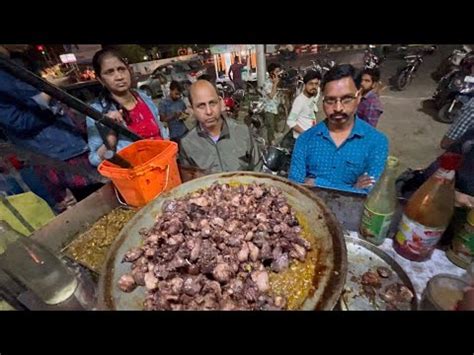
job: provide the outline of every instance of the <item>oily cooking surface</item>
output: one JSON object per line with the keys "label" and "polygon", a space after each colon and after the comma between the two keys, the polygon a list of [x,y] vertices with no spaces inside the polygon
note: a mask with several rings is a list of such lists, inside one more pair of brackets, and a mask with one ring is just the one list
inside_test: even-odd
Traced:
{"label": "oily cooking surface", "polygon": [[303,262],[296,260],[290,265],[289,269],[281,273],[271,273],[269,278],[271,289],[271,294],[280,295],[286,298],[287,302],[287,309],[292,310],[299,309],[302,305],[310,292],[314,291],[313,279],[315,275],[318,258],[318,250],[316,240],[309,235],[303,233],[303,237],[311,243],[312,249],[307,253],[306,260]]}
{"label": "oily cooking surface", "polygon": [[[282,189],[291,207],[296,211],[297,217],[302,225],[305,237],[312,238],[317,246],[314,250],[317,257],[317,267],[311,271],[305,270],[312,279],[312,285],[301,309],[332,309],[336,302],[342,289],[346,273],[347,266],[345,245],[340,228],[334,217],[319,199],[300,186],[294,185],[286,180],[256,173],[224,173],[207,176],[184,184],[170,192],[162,195],[140,211],[124,229],[109,253],[107,262],[101,277],[99,290],[101,307],[108,309],[143,309],[143,302],[146,296],[144,288],[140,287],[130,293],[123,293],[117,286],[117,282],[122,275],[130,271],[130,264],[120,263],[123,257],[127,251],[139,245],[141,240],[139,233],[144,227],[148,229],[156,222],[156,216],[160,214],[164,203],[171,200],[210,186],[215,182],[242,185],[256,183],[265,183]],[[294,282],[295,277],[288,281]]]}
{"label": "oily cooking surface", "polygon": [[64,250],[65,255],[66,255],[95,272],[99,273],[105,261],[109,248],[127,222],[136,214],[136,210],[131,210],[118,207],[98,220],[86,231],[73,240]]}

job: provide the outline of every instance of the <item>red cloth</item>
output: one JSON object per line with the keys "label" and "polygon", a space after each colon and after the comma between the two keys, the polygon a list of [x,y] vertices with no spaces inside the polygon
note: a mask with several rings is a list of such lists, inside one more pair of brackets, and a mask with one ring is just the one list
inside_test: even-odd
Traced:
{"label": "red cloth", "polygon": [[158,140],[163,139],[158,125],[151,111],[148,106],[141,98],[137,96],[137,105],[133,109],[128,112],[129,114],[130,121],[127,125],[130,130],[141,136],[146,139],[154,139]]}
{"label": "red cloth", "polygon": [[[51,166],[41,165],[33,165],[36,173],[51,195],[57,203],[63,201],[66,195],[66,188],[78,189],[83,188],[98,182],[90,177],[81,175],[74,172],[66,172],[62,170],[59,170]],[[65,161],[68,165],[84,169],[86,171],[90,171],[92,175],[97,170],[90,165],[87,152],[83,154]]]}
{"label": "red cloth", "polygon": [[17,155],[11,155],[7,158],[16,170],[20,170],[23,166],[23,162],[19,161],[16,156]]}

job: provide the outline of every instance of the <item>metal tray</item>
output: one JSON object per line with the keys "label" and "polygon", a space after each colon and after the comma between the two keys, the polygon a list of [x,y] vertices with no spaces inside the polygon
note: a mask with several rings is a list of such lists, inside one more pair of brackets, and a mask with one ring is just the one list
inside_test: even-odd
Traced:
{"label": "metal tray", "polygon": [[375,301],[371,301],[364,293],[360,279],[363,274],[369,270],[374,270],[378,267],[387,267],[392,271],[392,275],[386,279],[382,279],[382,290],[388,285],[396,282],[401,283],[410,289],[413,293],[414,297],[411,303],[402,304],[399,310],[418,310],[416,292],[410,279],[406,273],[396,261],[386,253],[377,247],[370,243],[361,239],[345,236],[348,255],[348,272],[345,287],[341,295],[339,304],[340,310],[386,310],[386,303],[379,297],[375,297]]}
{"label": "metal tray", "polygon": [[235,184],[262,183],[280,188],[284,193],[289,203],[305,223],[307,230],[311,237],[316,239],[318,247],[318,262],[315,268],[315,275],[313,281],[313,288],[301,308],[305,310],[330,310],[335,307],[343,289],[347,270],[346,250],[344,238],[340,225],[332,213],[319,198],[302,186],[294,184],[287,180],[267,174],[246,172],[234,172],[210,175],[187,182],[160,196],[143,208],[128,222],[114,242],[108,253],[107,260],[101,273],[99,283],[99,308],[113,310],[142,310],[146,294],[144,287],[139,287],[130,293],[124,293],[118,289],[117,284],[119,277],[130,270],[130,266],[121,262],[124,254],[131,248],[140,245],[141,239],[139,232],[141,228],[149,228],[153,225],[161,211],[163,203],[168,200],[182,197],[189,193],[211,186],[213,182]]}

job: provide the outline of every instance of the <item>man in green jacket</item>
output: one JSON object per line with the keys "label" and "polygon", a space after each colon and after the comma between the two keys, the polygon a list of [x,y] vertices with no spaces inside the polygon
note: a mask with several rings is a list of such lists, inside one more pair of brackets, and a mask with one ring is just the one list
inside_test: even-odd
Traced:
{"label": "man in green jacket", "polygon": [[205,80],[198,80],[190,87],[189,98],[197,122],[196,126],[181,139],[179,159],[182,166],[198,168],[208,173],[214,173],[232,171],[259,171],[262,165],[259,149],[248,127],[233,120],[225,119],[222,115],[222,101],[213,85]]}

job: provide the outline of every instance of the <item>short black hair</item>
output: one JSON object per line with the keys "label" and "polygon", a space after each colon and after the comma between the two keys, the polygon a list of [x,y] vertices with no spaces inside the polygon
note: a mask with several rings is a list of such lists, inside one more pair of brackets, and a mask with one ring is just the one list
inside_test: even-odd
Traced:
{"label": "short black hair", "polygon": [[278,63],[270,63],[267,68],[268,73],[272,73],[275,69],[280,68],[281,68],[281,65]]}
{"label": "short black hair", "polygon": [[304,84],[306,84],[310,81],[316,79],[321,80],[322,77],[320,72],[314,70],[310,70],[304,75],[303,80]]}
{"label": "short black hair", "polygon": [[361,79],[363,75],[366,74],[370,76],[373,82],[377,82],[380,81],[380,75],[381,77],[380,70],[377,68],[367,68],[363,70],[360,75],[360,77]]}
{"label": "short black hair", "polygon": [[349,64],[340,64],[342,65],[337,65],[329,70],[325,75],[322,81],[321,86],[321,90],[323,91],[327,83],[339,80],[348,77],[352,78],[354,82],[356,87],[359,88],[360,86],[360,77],[353,66]]}
{"label": "short black hair", "polygon": [[239,57],[237,56],[235,56],[234,59],[234,61],[239,61]]}
{"label": "short black hair", "polygon": [[181,94],[183,91],[183,89],[180,83],[176,81],[172,81],[170,84],[170,91],[174,90],[178,90]]}

